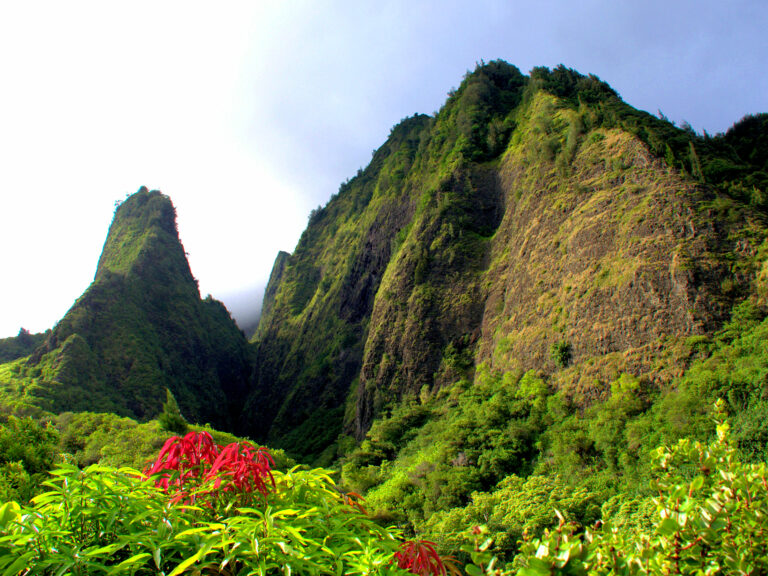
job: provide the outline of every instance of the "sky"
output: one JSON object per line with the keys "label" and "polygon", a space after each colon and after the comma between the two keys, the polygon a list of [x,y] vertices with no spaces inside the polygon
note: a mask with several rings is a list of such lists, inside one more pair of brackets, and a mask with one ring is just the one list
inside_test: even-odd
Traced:
{"label": "sky", "polygon": [[243,326],[252,321],[278,250],[293,251],[311,210],[325,203],[344,181],[366,165],[397,122],[416,113],[435,114],[466,72],[483,60],[505,59],[527,74],[532,67],[564,65],[605,79],[632,106],[712,134],[724,131],[747,113],[768,112],[768,6],[764,0],[653,0],[619,2],[615,0],[473,0],[382,0],[162,1],[106,2],[102,1],[0,2],[0,338],[16,335],[21,327],[36,333],[53,327],[92,281],[116,203],[143,186],[165,192],[177,208],[180,235],[202,293],[222,300]]}

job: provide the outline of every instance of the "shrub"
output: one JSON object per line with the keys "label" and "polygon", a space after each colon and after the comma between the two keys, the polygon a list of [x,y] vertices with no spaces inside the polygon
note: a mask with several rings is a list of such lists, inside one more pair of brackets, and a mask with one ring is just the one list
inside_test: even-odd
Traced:
{"label": "shrub", "polygon": [[57,444],[59,436],[55,429],[48,424],[41,424],[29,417],[21,418],[11,416],[4,424],[0,425],[0,499],[26,501],[35,494],[39,483],[53,466],[58,456]]}
{"label": "shrub", "polygon": [[461,574],[450,561],[447,561],[436,552],[434,543],[424,540],[405,541],[394,555],[397,562],[397,566],[419,576],[444,576],[447,572],[447,568],[451,569],[452,573]]}
{"label": "shrub", "polygon": [[53,470],[51,479],[44,484],[50,490],[36,497],[29,508],[12,501],[0,506],[0,574],[69,574],[73,575],[118,574],[150,575],[211,574],[225,575],[286,573],[311,574],[405,574],[395,563],[410,558],[414,560],[407,570],[420,569],[419,574],[438,574],[445,561],[435,555],[425,561],[434,569],[425,572],[423,556],[415,553],[423,543],[405,543],[398,553],[398,532],[382,528],[366,515],[358,495],[340,492],[326,469],[271,471],[271,458],[265,450],[244,442],[218,447],[206,431],[169,439],[146,474],[132,469],[93,465],[83,470],[68,464]]}
{"label": "shrub", "polygon": [[166,388],[166,401],[163,406],[163,410],[158,417],[158,421],[163,429],[181,435],[186,434],[188,430],[188,423],[181,413],[177,402],[170,389]]}
{"label": "shrub", "polygon": [[550,354],[552,359],[558,367],[563,368],[570,364],[572,356],[572,349],[570,344],[566,341],[559,341],[552,344],[550,348]]}
{"label": "shrub", "polygon": [[768,540],[764,537],[768,526],[768,467],[766,463],[744,464],[738,459],[736,450],[729,442],[729,427],[720,412],[717,419],[717,440],[708,445],[684,439],[671,448],[660,447],[654,453],[658,497],[654,499],[658,513],[652,529],[646,532],[619,529],[607,522],[597,529],[580,532],[576,526],[562,520],[557,528],[524,544],[518,561],[522,567],[518,574],[530,575],[590,573],[596,574],[765,574],[768,570]]}
{"label": "shrub", "polygon": [[194,503],[201,497],[209,505],[211,499],[220,499],[234,494],[242,503],[253,494],[258,493],[265,498],[269,491],[268,480],[274,488],[274,478],[271,471],[274,462],[268,452],[262,447],[257,448],[248,442],[232,443],[223,448],[215,444],[209,432],[192,432],[182,437],[175,436],[167,440],[154,463],[147,467],[145,475],[156,478],[155,483],[167,493],[172,493],[172,502],[185,501]]}

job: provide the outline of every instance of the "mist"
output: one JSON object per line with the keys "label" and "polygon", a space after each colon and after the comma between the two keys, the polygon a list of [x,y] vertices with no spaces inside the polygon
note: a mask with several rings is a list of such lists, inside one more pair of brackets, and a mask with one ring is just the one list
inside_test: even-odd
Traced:
{"label": "mist", "polygon": [[243,290],[232,292],[212,296],[223,302],[240,329],[244,332],[247,338],[250,338],[256,330],[261,313],[265,288],[265,284],[258,284],[243,289]]}

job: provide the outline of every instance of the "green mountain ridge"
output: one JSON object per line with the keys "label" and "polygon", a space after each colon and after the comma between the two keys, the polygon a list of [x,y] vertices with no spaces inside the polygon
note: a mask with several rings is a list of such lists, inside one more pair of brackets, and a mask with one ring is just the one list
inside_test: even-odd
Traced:
{"label": "green mountain ridge", "polygon": [[212,299],[201,300],[178,236],[175,211],[169,199],[160,193],[143,188],[118,206],[101,255],[93,283],[28,358],[4,366],[0,378],[3,387],[5,411],[15,405],[17,412],[37,408],[53,412],[76,411],[102,411],[142,419],[154,416],[162,410],[166,387],[173,392],[184,414],[192,421],[208,422],[222,428],[234,429],[238,417],[237,408],[247,392],[251,368],[247,342],[222,304]]}
{"label": "green mountain ridge", "polygon": [[758,301],[756,275],[765,264],[765,157],[746,143],[754,138],[758,149],[768,121],[766,114],[747,118],[724,135],[702,137],[630,107],[603,81],[565,68],[536,68],[526,77],[514,67],[499,61],[481,65],[467,77],[435,117],[417,115],[398,124],[370,162],[312,217],[293,254],[280,256],[254,342],[257,348],[256,379],[243,419],[252,435],[306,458],[332,459],[340,446],[361,441],[374,422],[408,399],[427,399],[460,380],[471,384],[480,365],[500,372],[543,371],[550,385],[585,407],[608,396],[611,382],[625,373],[656,390],[666,386],[692,362],[688,339],[710,335],[729,318],[732,306],[751,294]]}
{"label": "green mountain ridge", "polygon": [[17,336],[0,339],[0,363],[8,362],[28,356],[42,343],[45,338],[45,333],[31,334],[28,330],[21,328]]}
{"label": "green mountain ridge", "polygon": [[[437,114],[408,117],[395,126],[366,168],[344,183],[326,205],[314,211],[293,253],[278,253],[265,293],[258,326],[249,343],[220,302],[200,296],[178,235],[173,204],[159,192],[143,188],[118,206],[92,284],[51,332],[0,340],[0,402],[4,445],[0,491],[15,498],[33,494],[60,449],[80,464],[140,465],[171,434],[156,417],[171,391],[189,425],[209,424],[277,448],[278,459],[333,466],[351,503],[362,493],[370,520],[434,541],[441,551],[455,553],[480,533],[490,537],[486,556],[534,563],[535,537],[549,542],[601,520],[613,527],[599,538],[652,533],[654,488],[664,476],[654,462],[673,453],[695,459],[712,450],[724,461],[765,462],[768,448],[768,113],[744,117],[723,135],[702,135],[628,106],[604,81],[563,67],[533,69],[528,76],[503,61],[493,61],[469,73]],[[703,486],[711,475],[711,455],[667,485]],[[732,432],[722,435],[726,411]]]}
{"label": "green mountain ridge", "polygon": [[103,411],[145,420],[159,413],[169,387],[189,421],[205,422],[270,443],[304,460],[329,463],[365,439],[372,426],[416,400],[426,405],[457,387],[470,387],[489,375],[509,374],[514,382],[531,369],[581,411],[610,398],[612,384],[624,375],[657,392],[673,385],[703,353],[690,342],[709,339],[731,318],[733,306],[745,300],[765,311],[768,280],[766,229],[768,166],[768,114],[745,117],[724,135],[702,136],[630,107],[604,81],[564,68],[534,68],[528,76],[503,61],[493,61],[468,74],[435,116],[415,115],[398,123],[365,169],[344,184],[325,206],[314,211],[293,253],[279,253],[266,290],[260,322],[249,345],[219,301],[201,299],[177,233],[173,205],[160,192],[142,189],[118,207],[91,286],[52,331],[26,347],[16,338],[5,343],[9,361],[0,366],[0,389],[5,413]]}

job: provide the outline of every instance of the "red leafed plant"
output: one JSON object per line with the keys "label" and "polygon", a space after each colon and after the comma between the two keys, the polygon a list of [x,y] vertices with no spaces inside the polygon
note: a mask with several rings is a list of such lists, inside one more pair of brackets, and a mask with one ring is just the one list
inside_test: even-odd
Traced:
{"label": "red leafed plant", "polygon": [[340,494],[345,504],[365,515],[369,514],[368,513],[363,504],[365,501],[364,497],[358,493],[351,491]]}
{"label": "red leafed plant", "polygon": [[413,540],[404,542],[395,554],[395,559],[399,568],[405,569],[414,574],[421,576],[446,576],[446,564],[441,556],[436,552],[434,543],[424,540]]}
{"label": "red leafed plant", "polygon": [[262,447],[256,448],[248,442],[230,444],[223,449],[213,463],[211,468],[206,474],[206,479],[216,478],[214,488],[219,489],[223,483],[222,491],[237,491],[248,492],[259,491],[265,498],[270,489],[266,481],[270,481],[273,488],[275,484],[271,471],[275,464],[268,451]]}
{"label": "red leafed plant", "polygon": [[[275,464],[270,454],[262,447],[256,448],[248,442],[233,443],[223,448],[217,445],[209,433],[192,431],[183,437],[175,436],[166,441],[154,463],[147,467],[145,471],[147,478],[154,477],[156,484],[167,492],[174,492],[173,502],[184,500],[194,502],[196,496],[213,492],[228,492],[251,493],[255,491],[266,497],[270,489],[267,483],[275,484],[271,469]],[[213,480],[213,490],[199,490],[202,484]]]}

